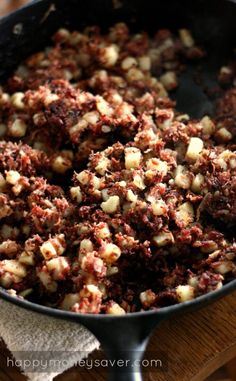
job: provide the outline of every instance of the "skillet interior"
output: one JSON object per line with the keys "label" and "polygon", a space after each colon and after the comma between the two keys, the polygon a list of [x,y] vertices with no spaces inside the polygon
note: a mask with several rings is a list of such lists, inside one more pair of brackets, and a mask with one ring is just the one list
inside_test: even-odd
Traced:
{"label": "skillet interior", "polygon": [[[207,58],[202,62],[202,71],[205,85],[214,87],[216,70],[226,62],[232,51],[236,35],[236,5],[227,0],[178,0],[165,0],[161,1],[145,0],[67,0],[36,0],[30,5],[14,13],[0,22],[0,78],[3,82],[19,62],[30,54],[45,46],[51,35],[58,27],[65,26],[71,29],[79,29],[90,24],[99,24],[105,28],[117,21],[125,21],[135,30],[145,29],[151,33],[163,27],[174,29],[185,26],[190,27],[199,42],[206,47],[208,54]],[[236,289],[236,279],[219,290],[200,297],[192,301],[163,308],[158,311],[139,312],[122,316],[94,315],[83,315],[54,309],[39,305],[10,296],[6,291],[0,288],[0,297],[23,308],[47,315],[62,319],[67,319],[81,323],[93,332],[102,343],[110,358],[123,358],[119,355],[124,348],[135,350],[131,356],[141,356],[149,337],[150,333],[159,321],[168,317],[202,307]],[[180,79],[180,86],[175,95],[178,110],[187,112],[193,117],[199,117],[206,113],[212,113],[215,105],[207,97],[202,88],[195,84],[193,77],[196,67],[192,66]],[[111,380],[140,380],[139,376],[123,375],[114,375]],[[106,333],[113,332],[112,336]]]}

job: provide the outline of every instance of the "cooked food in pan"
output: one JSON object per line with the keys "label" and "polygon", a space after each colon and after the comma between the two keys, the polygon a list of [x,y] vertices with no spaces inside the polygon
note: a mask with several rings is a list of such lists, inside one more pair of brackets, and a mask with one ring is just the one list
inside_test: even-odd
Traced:
{"label": "cooked food in pan", "polygon": [[53,36],[53,45],[30,57],[18,67],[15,73],[1,88],[0,99],[0,285],[14,295],[32,300],[37,303],[80,313],[124,314],[130,312],[153,309],[190,300],[198,296],[217,289],[236,277],[236,245],[233,232],[236,224],[236,155],[235,151],[236,83],[236,65],[232,63],[220,69],[215,116],[204,115],[200,121],[180,112],[169,95],[178,85],[180,75],[192,61],[201,60],[207,52],[195,42],[189,30],[181,29],[176,35],[167,30],[161,30],[151,37],[147,33],[131,34],[126,24],[120,23],[113,26],[107,34],[101,33],[98,27],[88,27],[82,32],[71,32],[62,28]]}

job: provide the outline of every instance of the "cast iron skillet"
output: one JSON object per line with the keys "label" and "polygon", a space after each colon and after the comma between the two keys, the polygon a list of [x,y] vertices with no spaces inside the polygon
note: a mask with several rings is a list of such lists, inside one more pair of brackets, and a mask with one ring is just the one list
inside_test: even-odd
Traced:
{"label": "cast iron skillet", "polygon": [[[36,0],[29,5],[15,12],[0,21],[0,79],[4,80],[17,64],[21,60],[34,51],[44,46],[53,32],[59,27],[64,26],[76,29],[93,24],[99,24],[105,28],[117,21],[127,21],[133,30],[143,29],[153,32],[160,28],[167,27],[173,29],[184,26],[192,29],[197,39],[206,46],[209,55],[202,62],[202,77],[206,86],[214,87],[217,69],[226,62],[234,46],[234,41],[236,37],[236,6],[232,0],[165,0],[161,1],[149,0],[123,0],[119,1],[103,0],[54,0]],[[124,316],[92,315],[84,315],[53,309],[13,297],[0,288],[0,297],[22,308],[58,318],[77,322],[85,326],[98,338],[109,359],[115,359],[126,358],[132,360],[141,359],[153,329],[163,320],[180,313],[184,313],[201,308],[231,292],[236,288],[236,280],[233,280],[221,289],[185,303],[163,308],[157,311],[135,313]],[[195,69],[194,65],[181,77],[181,85],[175,95],[179,109],[188,113],[194,117],[199,117],[206,113],[212,113],[215,107],[200,87],[195,84],[192,75]],[[142,379],[140,372],[129,369],[125,372],[117,372],[114,368],[109,371],[110,381],[137,381]]]}

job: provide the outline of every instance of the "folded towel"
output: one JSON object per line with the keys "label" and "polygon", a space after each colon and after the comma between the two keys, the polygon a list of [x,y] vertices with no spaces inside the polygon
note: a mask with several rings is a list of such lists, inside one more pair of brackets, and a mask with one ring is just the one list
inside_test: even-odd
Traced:
{"label": "folded towel", "polygon": [[[82,326],[76,323],[57,319],[26,310],[1,299],[0,301],[0,335],[13,355],[16,364],[21,366],[23,373],[28,377],[30,381],[52,381],[54,377],[73,366],[84,358],[95,349],[99,348],[99,344],[95,337],[86,329]],[[49,359],[56,359],[57,363],[50,362]],[[9,372],[13,370],[9,368]]]}

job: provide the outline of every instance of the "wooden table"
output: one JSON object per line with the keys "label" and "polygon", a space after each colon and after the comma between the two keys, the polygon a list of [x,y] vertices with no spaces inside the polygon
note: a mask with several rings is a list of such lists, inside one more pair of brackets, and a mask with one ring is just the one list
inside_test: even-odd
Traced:
{"label": "wooden table", "polygon": [[[228,366],[228,370],[232,380],[236,381],[236,359],[234,359],[236,355],[236,292],[210,306],[194,313],[189,313],[184,316],[164,322],[158,327],[152,338],[147,351],[154,352],[159,349],[168,355],[168,372],[154,372],[147,370],[144,375],[145,381],[201,381],[221,366],[231,360]],[[75,367],[55,379],[59,381],[102,381],[106,379],[106,374],[93,370],[80,372],[80,369]],[[0,381],[24,381],[27,379],[19,372],[13,375],[9,374],[4,366],[5,361],[1,361],[8,355],[7,349],[1,346],[0,355]],[[0,14],[5,14],[29,1],[27,0],[0,0]],[[102,353],[94,353],[91,357],[94,359],[98,356],[102,357]]]}
{"label": "wooden table", "polygon": [[30,1],[28,0],[0,0],[0,16],[5,15],[10,12],[19,7]]}
{"label": "wooden table", "polygon": [[[144,374],[144,381],[202,381],[208,376],[221,366],[236,357],[236,291],[234,293],[207,307],[196,312],[186,314],[161,323],[154,334],[147,350],[154,353],[160,350],[164,353],[168,354],[168,371],[163,372],[159,371],[152,372],[149,368]],[[86,371],[75,367],[54,379],[57,381],[103,381],[107,378],[103,370],[99,371],[96,369]],[[0,381],[24,381],[27,379],[18,372],[14,375],[8,374],[7,370],[2,364],[6,363],[2,360],[7,354],[6,348],[0,352]],[[236,360],[233,360],[229,366],[229,372],[231,368],[231,380],[236,381],[236,369],[235,364]],[[103,353],[96,352],[92,354],[91,359],[103,358]]]}

